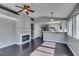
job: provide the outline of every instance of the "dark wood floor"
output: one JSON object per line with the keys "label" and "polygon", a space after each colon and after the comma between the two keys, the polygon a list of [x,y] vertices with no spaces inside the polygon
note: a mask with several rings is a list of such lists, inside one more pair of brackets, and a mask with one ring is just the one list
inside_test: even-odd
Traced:
{"label": "dark wood floor", "polygon": [[[20,46],[15,44],[15,45],[10,46],[0,49],[0,56],[28,56],[39,46],[41,46],[39,45],[43,42],[42,41],[40,38],[36,38],[38,39],[32,40],[32,42],[26,43],[28,44],[20,45]],[[70,50],[66,44],[56,43],[55,54],[55,56],[73,56],[72,52]]]}
{"label": "dark wood floor", "polygon": [[69,48],[66,44],[58,43],[56,43],[55,54],[55,56],[74,56],[70,49]]}

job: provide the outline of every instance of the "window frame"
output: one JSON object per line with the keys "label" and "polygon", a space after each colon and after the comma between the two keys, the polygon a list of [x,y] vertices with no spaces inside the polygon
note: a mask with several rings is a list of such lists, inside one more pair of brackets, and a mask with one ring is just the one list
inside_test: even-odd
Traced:
{"label": "window frame", "polygon": [[77,30],[77,21],[76,16],[79,15],[79,11],[75,16],[75,38],[79,40],[78,36],[77,38],[77,32],[76,34]]}
{"label": "window frame", "polygon": [[[72,17],[68,19],[70,20],[67,22],[67,35],[72,36],[73,36],[73,18]],[[70,27],[71,25],[71,29]]]}

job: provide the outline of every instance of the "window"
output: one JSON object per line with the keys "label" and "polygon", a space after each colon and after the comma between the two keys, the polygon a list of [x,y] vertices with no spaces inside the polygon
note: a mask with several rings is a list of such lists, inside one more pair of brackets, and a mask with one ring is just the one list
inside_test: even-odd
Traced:
{"label": "window", "polygon": [[78,38],[79,40],[79,14],[77,14],[76,17],[76,38]]}
{"label": "window", "polygon": [[72,18],[68,23],[68,30],[67,28],[68,32],[67,30],[68,35],[72,36]]}

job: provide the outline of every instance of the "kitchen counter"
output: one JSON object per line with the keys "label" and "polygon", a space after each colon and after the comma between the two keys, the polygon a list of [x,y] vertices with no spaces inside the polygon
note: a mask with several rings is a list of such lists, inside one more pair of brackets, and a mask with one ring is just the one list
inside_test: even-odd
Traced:
{"label": "kitchen counter", "polygon": [[45,32],[50,32],[61,33],[67,33],[65,32],[59,31],[61,32],[57,31],[42,31]]}
{"label": "kitchen counter", "polygon": [[67,39],[66,35],[66,32],[57,32],[47,31],[43,31],[43,40],[46,41],[58,42],[62,43],[66,43],[66,37]]}

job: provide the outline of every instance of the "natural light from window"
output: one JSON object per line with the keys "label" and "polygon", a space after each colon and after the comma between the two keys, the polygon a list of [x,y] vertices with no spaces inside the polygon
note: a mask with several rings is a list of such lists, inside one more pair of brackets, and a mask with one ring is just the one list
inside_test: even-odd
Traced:
{"label": "natural light from window", "polygon": [[68,35],[72,36],[72,18],[68,23]]}
{"label": "natural light from window", "polygon": [[79,14],[77,15],[76,16],[76,38],[78,38],[79,40]]}

